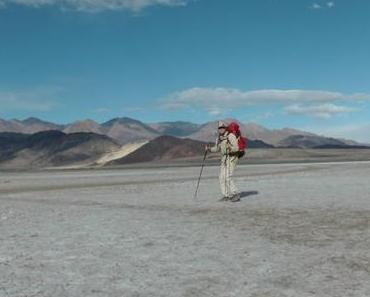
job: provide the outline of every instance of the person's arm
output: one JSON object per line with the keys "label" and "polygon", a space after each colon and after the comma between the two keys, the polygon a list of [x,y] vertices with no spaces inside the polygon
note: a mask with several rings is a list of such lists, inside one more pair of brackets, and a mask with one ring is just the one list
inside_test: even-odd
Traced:
{"label": "person's arm", "polygon": [[214,146],[208,146],[209,152],[214,153],[219,152],[220,150],[219,140],[218,137]]}

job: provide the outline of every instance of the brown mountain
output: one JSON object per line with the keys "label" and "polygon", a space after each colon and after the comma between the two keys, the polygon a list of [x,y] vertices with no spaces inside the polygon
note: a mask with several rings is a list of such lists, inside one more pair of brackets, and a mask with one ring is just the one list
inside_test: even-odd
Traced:
{"label": "brown mountain", "polygon": [[285,147],[304,148],[309,148],[330,147],[348,147],[349,145],[342,141],[332,138],[310,135],[293,135],[286,138],[279,142],[279,146]]}
{"label": "brown mountain", "polygon": [[0,168],[21,168],[40,167],[63,166],[67,166],[91,163],[105,154],[119,149],[120,145],[111,139],[102,135],[91,133],[78,133],[66,134],[60,131],[51,130],[37,133],[31,135],[16,133],[0,133]]}
{"label": "brown mountain", "polygon": [[[204,149],[206,142],[199,141],[185,138],[179,138],[171,136],[159,136],[123,158],[112,161],[107,165],[114,165],[135,163],[142,162],[162,161],[175,160],[181,158],[187,158],[201,156],[204,154]],[[248,144],[248,148],[272,148],[272,146],[258,140],[250,140]]]}
{"label": "brown mountain", "polygon": [[[113,119],[102,124],[97,123],[91,120],[78,121],[64,126],[43,121],[36,118],[30,118],[22,121],[18,120],[12,120],[6,121],[0,119],[0,132],[4,132],[33,133],[41,131],[54,130],[60,130],[66,133],[89,132],[106,135],[115,140],[121,144],[138,143],[151,140],[161,135],[167,135],[186,138],[207,142],[214,142],[217,136],[217,121],[209,122],[201,125],[188,122],[164,122],[148,124],[129,118],[125,117]],[[262,126],[252,123],[243,124],[239,122],[242,133],[251,140],[260,140],[267,144],[275,146],[294,146],[295,142],[300,147],[304,147],[304,143],[310,143],[304,141],[299,143],[291,136],[297,136],[316,137],[320,138],[320,145],[332,145],[330,138],[317,135],[303,131],[288,128],[280,129],[268,129]],[[349,145],[355,146],[360,144],[349,140],[338,139],[339,141]],[[226,119],[225,122],[229,122],[233,119]]]}
{"label": "brown mountain", "polygon": [[200,126],[198,130],[192,134],[188,135],[188,138],[201,141],[208,142],[215,142],[215,141],[217,137],[217,121],[211,121],[213,122],[208,122]]}
{"label": "brown mountain", "polygon": [[104,123],[101,125],[104,130],[106,135],[116,140],[122,144],[133,142],[138,142],[153,139],[161,134],[155,130],[151,127],[141,122],[130,118],[125,117],[123,118],[116,118]]}
{"label": "brown mountain", "polygon": [[[286,128],[282,129],[268,129],[262,126],[258,125],[254,123],[250,123],[244,124],[236,120],[230,119],[225,119],[224,122],[237,121],[240,127],[242,134],[246,136],[250,140],[260,140],[267,144],[274,146],[279,146],[283,140],[291,136],[299,135],[310,136],[315,136],[314,134],[298,130]],[[214,122],[209,122],[201,126],[196,132],[189,135],[188,137],[192,139],[198,140],[209,141],[214,141],[217,137],[217,121],[212,121]]]}
{"label": "brown mountain", "polygon": [[78,121],[65,125],[59,125],[43,121],[36,118],[31,118],[24,120],[10,120],[8,121],[0,119],[0,132],[10,132],[31,134],[43,131],[56,130],[62,131],[67,134],[72,133],[85,132],[89,132],[106,135],[114,139],[120,143],[123,144],[134,142],[140,142],[153,139],[162,134],[148,125],[133,119],[125,117],[122,118],[116,118],[101,124],[89,119],[88,120]]}
{"label": "brown mountain", "polygon": [[104,128],[98,123],[92,120],[88,119],[85,119],[87,120],[73,122],[73,123],[66,125],[64,129],[63,128],[63,132],[68,134],[71,133],[85,132],[87,133],[92,132],[90,133],[105,134]]}
{"label": "brown mountain", "polygon": [[0,119],[0,132],[15,132],[13,133],[19,132],[20,134],[24,128],[22,124],[15,120],[11,120],[7,121],[2,119]]}
{"label": "brown mountain", "polygon": [[63,128],[63,125],[59,125],[54,123],[41,120],[37,118],[31,117],[21,121],[20,121],[26,128],[26,133],[31,133],[29,134],[36,133],[41,131],[54,130],[59,130]]}
{"label": "brown mountain", "polygon": [[252,123],[247,123],[241,127],[242,130],[248,138],[256,140],[258,139],[275,146],[279,146],[280,142],[287,138],[291,136],[297,135],[301,135],[314,136],[314,134],[298,130],[288,128],[278,129],[268,129],[262,126]]}
{"label": "brown mountain", "polygon": [[24,120],[19,120],[15,119],[7,121],[0,119],[0,132],[12,132],[32,134],[35,133],[42,131],[53,130],[59,130],[63,128],[63,126],[62,125],[58,125],[50,122],[44,121],[41,120],[36,118],[31,117]]}
{"label": "brown mountain", "polygon": [[179,137],[185,137],[194,133],[199,129],[201,125],[192,123],[190,122],[178,121],[174,121],[176,122],[165,122],[153,123],[149,124],[151,128],[152,128],[158,132],[159,134],[172,136]]}
{"label": "brown mountain", "polygon": [[160,136],[149,142],[132,153],[120,159],[112,161],[109,165],[130,164],[130,163],[145,162],[165,160],[171,160],[179,158],[189,157],[200,156],[204,153],[204,147],[206,143],[189,139],[184,139],[178,138],[171,136]]}

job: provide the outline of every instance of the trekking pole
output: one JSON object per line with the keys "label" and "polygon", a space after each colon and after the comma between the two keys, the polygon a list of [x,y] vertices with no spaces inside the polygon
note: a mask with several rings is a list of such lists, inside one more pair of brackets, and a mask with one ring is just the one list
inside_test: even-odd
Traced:
{"label": "trekking pole", "polygon": [[204,154],[204,155],[201,167],[200,173],[197,184],[196,190],[194,195],[194,199],[198,198],[197,197],[197,195],[199,187],[202,174],[205,163],[206,155],[207,157],[208,150],[206,150]]}

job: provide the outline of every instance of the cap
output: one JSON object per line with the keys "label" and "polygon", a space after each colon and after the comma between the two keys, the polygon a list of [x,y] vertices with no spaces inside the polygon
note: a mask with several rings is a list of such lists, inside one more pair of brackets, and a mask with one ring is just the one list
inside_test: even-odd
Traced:
{"label": "cap", "polygon": [[224,122],[223,121],[219,121],[218,124],[218,128],[227,128],[228,125]]}

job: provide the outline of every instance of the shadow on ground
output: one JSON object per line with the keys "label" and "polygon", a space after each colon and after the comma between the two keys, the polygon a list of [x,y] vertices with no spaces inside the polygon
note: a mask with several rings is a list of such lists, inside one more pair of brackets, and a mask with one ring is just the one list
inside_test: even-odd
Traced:
{"label": "shadow on ground", "polygon": [[240,193],[240,198],[245,198],[251,196],[257,195],[260,193],[257,191],[244,191]]}

